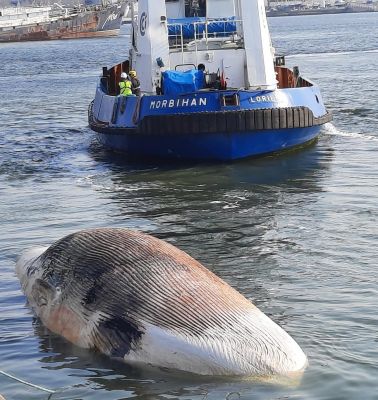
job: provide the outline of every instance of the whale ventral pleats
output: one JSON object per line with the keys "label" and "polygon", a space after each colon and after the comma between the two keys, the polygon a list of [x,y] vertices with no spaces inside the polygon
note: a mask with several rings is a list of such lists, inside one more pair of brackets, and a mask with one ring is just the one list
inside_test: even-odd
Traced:
{"label": "whale ventral pleats", "polygon": [[96,350],[113,357],[121,357],[128,361],[178,369],[199,374],[222,375],[252,375],[287,374],[303,370],[307,364],[306,356],[291,337],[243,296],[189,255],[170,244],[146,234],[125,229],[103,228],[80,231],[58,241],[32,259],[25,254],[17,269],[23,288],[32,308],[45,326],[79,346]]}

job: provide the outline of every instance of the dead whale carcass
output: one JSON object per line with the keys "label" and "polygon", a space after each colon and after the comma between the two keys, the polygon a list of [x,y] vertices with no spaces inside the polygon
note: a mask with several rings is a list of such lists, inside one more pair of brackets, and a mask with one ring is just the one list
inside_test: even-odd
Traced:
{"label": "dead whale carcass", "polygon": [[39,248],[25,252],[17,262],[16,270],[22,286],[32,308],[45,326],[78,346],[95,349],[110,356],[123,358],[128,362],[139,362],[206,375],[289,375],[303,371],[307,364],[307,358],[296,342],[282,329],[239,293],[183,251],[163,241],[143,233],[122,229],[103,228],[82,231],[69,235],[47,248]]}

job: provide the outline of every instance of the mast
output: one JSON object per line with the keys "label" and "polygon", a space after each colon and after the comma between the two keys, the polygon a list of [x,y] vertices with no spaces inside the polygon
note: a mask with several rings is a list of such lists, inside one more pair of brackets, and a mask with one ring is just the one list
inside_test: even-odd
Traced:
{"label": "mast", "polygon": [[238,16],[243,22],[243,33],[246,57],[246,69],[247,75],[246,80],[250,89],[275,90],[277,87],[270,36],[265,10],[264,0],[237,0],[237,8]]}
{"label": "mast", "polygon": [[167,27],[167,21],[165,0],[138,0],[138,20],[137,24],[133,24],[133,27],[136,31],[136,48],[133,59],[133,66],[137,71],[140,78],[141,86],[141,91],[149,93],[153,93],[159,84],[162,65],[169,68],[169,51]]}

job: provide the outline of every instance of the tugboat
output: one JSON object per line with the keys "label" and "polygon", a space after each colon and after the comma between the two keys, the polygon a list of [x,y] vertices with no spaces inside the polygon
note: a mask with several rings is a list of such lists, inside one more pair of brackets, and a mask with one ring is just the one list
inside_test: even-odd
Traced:
{"label": "tugboat", "polygon": [[[320,134],[321,126],[333,118],[324,106],[319,88],[311,81],[302,77],[297,66],[292,69],[286,68],[284,57],[275,57],[270,38],[263,0],[138,0],[138,18],[133,17],[129,59],[110,68],[104,67],[94,99],[89,108],[89,125],[97,134],[99,142],[109,149],[124,152],[133,157],[142,158],[198,159],[228,161],[253,156],[259,156],[299,146],[314,140]],[[120,76],[136,70],[139,76],[141,96],[119,96],[119,86]]]}

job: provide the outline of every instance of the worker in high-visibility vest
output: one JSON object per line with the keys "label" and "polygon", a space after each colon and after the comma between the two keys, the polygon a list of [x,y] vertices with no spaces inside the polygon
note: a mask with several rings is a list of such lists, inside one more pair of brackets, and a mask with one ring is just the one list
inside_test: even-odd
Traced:
{"label": "worker in high-visibility vest", "polygon": [[119,86],[120,88],[120,95],[123,96],[130,96],[133,94],[132,91],[132,84],[128,76],[125,72],[122,72],[120,78]]}

